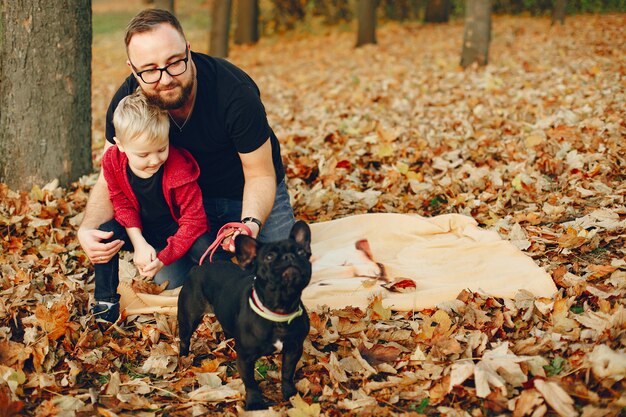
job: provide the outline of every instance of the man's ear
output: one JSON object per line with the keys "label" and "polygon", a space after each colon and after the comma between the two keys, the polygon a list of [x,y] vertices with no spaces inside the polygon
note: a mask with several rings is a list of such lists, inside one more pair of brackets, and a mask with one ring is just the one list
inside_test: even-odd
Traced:
{"label": "man's ear", "polygon": [[296,241],[299,245],[303,246],[310,254],[311,250],[310,246],[311,240],[311,232],[309,227],[305,221],[299,220],[294,225],[290,233],[290,238]]}
{"label": "man's ear", "polygon": [[257,253],[258,245],[257,241],[253,238],[246,235],[239,235],[235,237],[235,252],[238,263],[242,269],[248,269],[253,263],[256,257]]}

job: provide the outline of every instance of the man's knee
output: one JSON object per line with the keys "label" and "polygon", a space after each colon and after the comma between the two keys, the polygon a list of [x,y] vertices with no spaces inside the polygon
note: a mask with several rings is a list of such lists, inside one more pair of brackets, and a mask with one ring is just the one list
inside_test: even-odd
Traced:
{"label": "man's knee", "polygon": [[124,227],[119,224],[115,219],[106,222],[102,224],[97,229],[104,232],[113,232],[111,238],[103,240],[102,243],[107,243],[114,240],[122,238],[125,236],[125,231]]}

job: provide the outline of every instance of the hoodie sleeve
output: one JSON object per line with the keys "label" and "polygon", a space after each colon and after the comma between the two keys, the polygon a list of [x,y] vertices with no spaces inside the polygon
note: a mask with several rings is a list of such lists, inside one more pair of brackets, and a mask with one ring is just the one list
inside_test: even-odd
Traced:
{"label": "hoodie sleeve", "polygon": [[166,266],[177,260],[187,253],[197,238],[208,230],[208,221],[203,207],[201,190],[196,182],[192,181],[182,186],[173,189],[173,202],[179,209],[180,215],[177,220],[179,227],[176,233],[167,239],[167,246],[156,255]]}
{"label": "hoodie sleeve", "polygon": [[128,193],[132,193],[129,186],[124,185],[125,166],[119,157],[119,152],[116,147],[111,147],[104,155],[102,159],[102,168],[107,184],[109,192],[109,197],[113,205],[115,218],[124,228],[136,227],[141,228],[142,226],[138,205],[134,204]]}

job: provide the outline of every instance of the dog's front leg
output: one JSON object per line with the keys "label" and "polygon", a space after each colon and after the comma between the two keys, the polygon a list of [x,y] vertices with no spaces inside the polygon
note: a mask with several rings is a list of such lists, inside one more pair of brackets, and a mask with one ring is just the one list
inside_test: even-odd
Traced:
{"label": "dog's front leg", "polygon": [[259,385],[256,380],[254,374],[254,368],[257,357],[242,357],[238,352],[237,361],[237,366],[246,390],[245,410],[259,410],[268,408],[270,404],[266,402],[261,392]]}
{"label": "dog's front leg", "polygon": [[281,375],[282,383],[281,387],[283,400],[287,400],[297,393],[294,381],[294,378],[296,366],[303,353],[303,346],[301,342],[290,349],[284,351],[282,357],[282,366]]}

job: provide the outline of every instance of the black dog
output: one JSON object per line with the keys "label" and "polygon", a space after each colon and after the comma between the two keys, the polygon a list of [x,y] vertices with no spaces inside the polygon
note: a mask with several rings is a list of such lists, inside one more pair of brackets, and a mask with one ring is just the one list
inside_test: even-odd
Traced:
{"label": "black dog", "polygon": [[295,368],[303,352],[303,342],[309,331],[309,318],[300,298],[311,277],[310,248],[311,233],[307,224],[299,220],[292,228],[289,239],[275,242],[261,243],[248,236],[240,235],[235,238],[236,254],[239,266],[229,262],[208,263],[195,268],[181,290],[178,302],[178,318],[180,342],[180,355],[189,354],[191,337],[206,312],[214,312],[227,337],[234,337],[238,370],[246,388],[246,410],[265,409],[270,405],[262,395],[254,376],[255,361],[263,356],[282,350],[282,394],[284,401],[296,394],[294,379]]}

